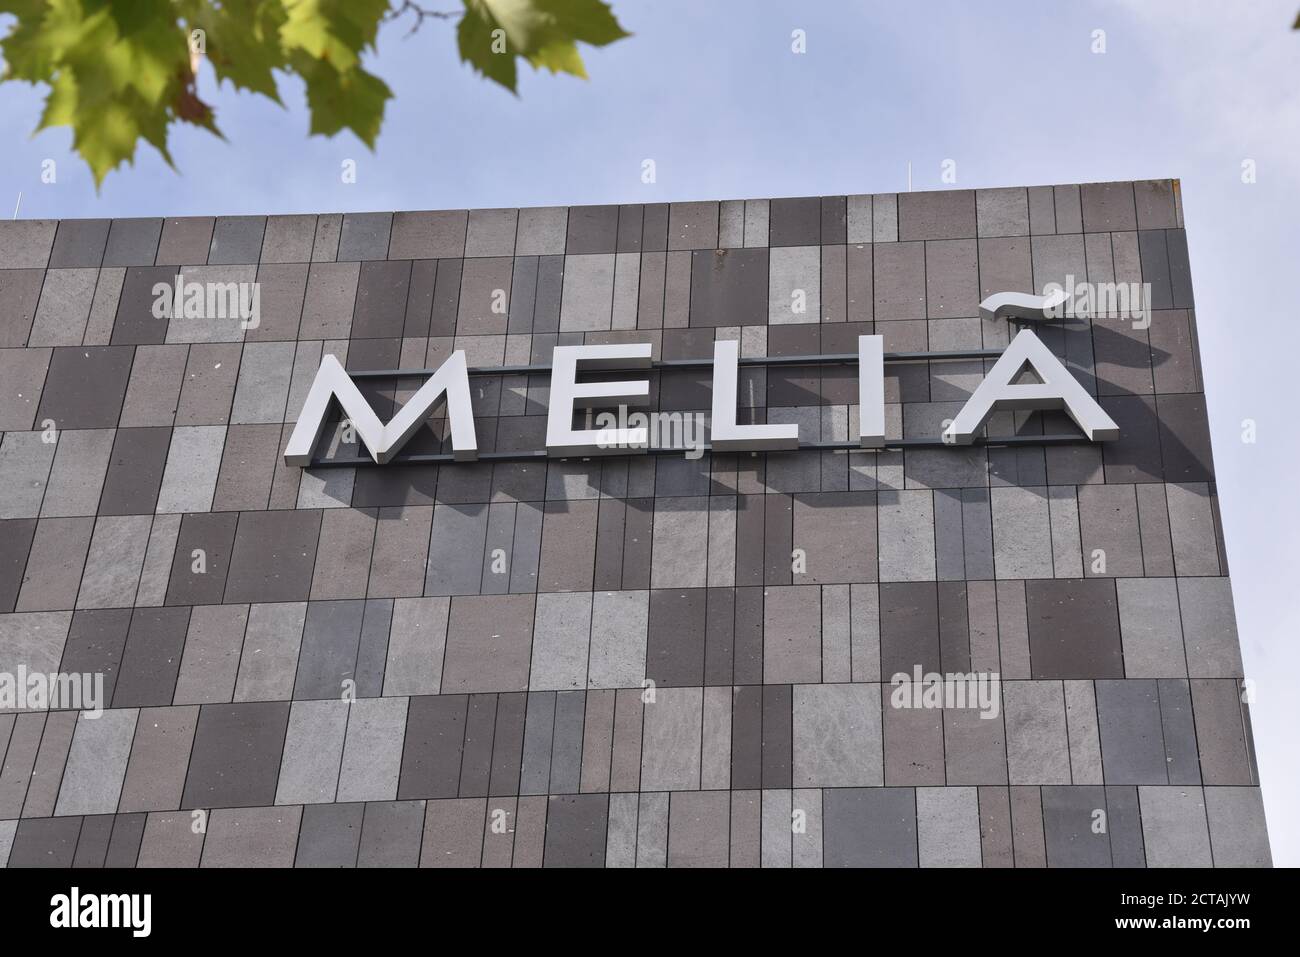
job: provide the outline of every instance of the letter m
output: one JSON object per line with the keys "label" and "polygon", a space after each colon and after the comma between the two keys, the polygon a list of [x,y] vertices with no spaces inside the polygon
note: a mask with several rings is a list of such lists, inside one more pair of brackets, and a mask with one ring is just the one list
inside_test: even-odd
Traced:
{"label": "letter m", "polygon": [[389,462],[420,427],[440,400],[445,396],[454,458],[459,461],[471,461],[478,458],[467,369],[464,351],[456,350],[387,424],[383,424],[335,356],[329,353],[324,356],[285,451],[285,464],[307,466],[324,429],[331,401],[335,399],[354,427],[359,438],[377,465]]}

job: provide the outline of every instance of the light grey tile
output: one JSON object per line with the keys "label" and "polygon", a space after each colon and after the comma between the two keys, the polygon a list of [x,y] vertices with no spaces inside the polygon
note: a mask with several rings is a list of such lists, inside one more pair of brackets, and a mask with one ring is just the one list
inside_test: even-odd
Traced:
{"label": "light grey tile", "polygon": [[1213,864],[1204,795],[1201,787],[1159,786],[1140,786],[1139,793],[1143,837],[1148,867],[1208,867]]}
{"label": "light grey tile", "polygon": [[96,718],[85,712],[79,713],[55,811],[56,816],[112,813],[116,811],[133,739],[138,713],[136,709],[107,710]]}
{"label": "light grey tile", "polygon": [[570,690],[588,687],[588,652],[592,622],[593,596],[589,593],[541,593],[537,599],[533,632],[532,657],[529,686],[533,690]]}
{"label": "light grey tile", "polygon": [[691,790],[700,788],[702,724],[702,688],[657,688],[654,703],[647,703],[645,707],[641,786],[643,790]]}
{"label": "light grey tile", "polygon": [[802,787],[859,787],[883,785],[882,727],[879,686],[875,684],[824,684],[820,685],[796,685],[793,690],[793,771],[795,785]]}
{"label": "light grey tile", "polygon": [[982,858],[977,790],[973,787],[918,787],[916,792],[919,864],[923,867],[980,867]]}
{"label": "light grey tile", "polygon": [[224,445],[226,430],[224,426],[192,426],[174,428],[156,508],[157,513],[206,512],[211,508]]}
{"label": "light grey tile", "polygon": [[336,796],[344,747],[345,731],[349,722],[349,703],[342,700],[295,701],[291,708],[276,792],[276,804],[305,804],[333,802]]}
{"label": "light grey tile", "polygon": [[588,688],[638,688],[645,677],[648,624],[649,591],[630,590],[598,592],[593,595],[588,678]]}
{"label": "light grey tile", "polygon": [[147,549],[153,517],[146,515],[127,516],[101,516],[96,521],[77,597],[77,608],[124,608],[133,606]]}
{"label": "light grey tile", "polygon": [[405,730],[408,702],[406,697],[359,698],[350,705],[336,798],[339,802],[352,801],[388,801],[396,799]]}

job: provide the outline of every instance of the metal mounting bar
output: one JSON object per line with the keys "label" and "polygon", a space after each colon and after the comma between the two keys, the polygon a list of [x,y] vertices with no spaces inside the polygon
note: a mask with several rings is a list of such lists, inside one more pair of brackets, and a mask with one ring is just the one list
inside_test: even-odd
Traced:
{"label": "metal mounting bar", "polygon": [[[801,366],[858,364],[859,358],[857,352],[785,357],[743,357],[739,359],[739,366]],[[946,361],[999,358],[1003,352],[999,348],[932,352],[921,351],[884,353],[885,362],[933,361]],[[489,367],[470,367],[467,371],[470,376],[496,376],[551,373],[552,367],[548,363]],[[348,375],[353,379],[431,376],[437,369],[412,369],[365,370],[349,371]],[[713,367],[714,359],[710,358],[659,360],[650,363],[651,370],[706,369]],[[602,373],[618,369],[602,369]]]}
{"label": "metal mounting bar", "polygon": [[[883,451],[905,449],[947,449],[970,448],[930,438],[904,438],[887,441],[882,449],[865,449],[853,442],[825,442],[801,444],[798,449],[785,452],[765,452],[761,454],[791,454],[795,451]],[[1074,434],[1028,435],[978,439],[972,444],[976,447],[1008,447],[1082,444],[1090,442],[1083,433]],[[545,450],[481,452],[477,458],[478,462],[506,462],[592,460],[605,456],[549,456]],[[452,453],[413,453],[391,459],[388,465],[430,465],[456,462]],[[375,465],[374,461],[365,455],[352,457],[314,460],[306,468],[337,468]],[[636,455],[682,455],[687,448],[652,448],[648,449],[610,449],[611,454]],[[706,444],[701,451],[712,452]],[[740,456],[746,454],[732,452],[727,454]],[[468,466],[472,462],[459,462]]]}

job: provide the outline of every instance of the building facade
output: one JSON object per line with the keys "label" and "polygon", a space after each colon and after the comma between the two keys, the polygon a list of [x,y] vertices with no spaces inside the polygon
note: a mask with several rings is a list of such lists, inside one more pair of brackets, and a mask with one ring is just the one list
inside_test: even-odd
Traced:
{"label": "building facade", "polygon": [[[1158,181],[797,199],[509,210],[0,223],[0,683],[0,862],[12,866],[1058,866],[1267,865],[1270,861],[1217,501],[1178,183]],[[553,348],[570,345],[650,343],[649,408],[689,427],[711,408],[711,376],[714,343],[739,342],[738,422],[799,425],[800,450],[544,457]],[[997,292],[1043,293],[1053,282],[1070,292],[1073,309],[1032,329],[1120,429],[1118,439],[1088,442],[1061,411],[997,411],[975,446],[937,442],[1018,328],[979,306]],[[468,362],[479,462],[454,461],[439,408],[385,465],[375,464],[336,408],[310,465],[286,463],[285,448],[324,356],[335,355],[383,423],[458,349]],[[849,362],[784,365],[747,360],[854,354],[865,335],[884,337],[886,448],[857,449],[859,369]]]}

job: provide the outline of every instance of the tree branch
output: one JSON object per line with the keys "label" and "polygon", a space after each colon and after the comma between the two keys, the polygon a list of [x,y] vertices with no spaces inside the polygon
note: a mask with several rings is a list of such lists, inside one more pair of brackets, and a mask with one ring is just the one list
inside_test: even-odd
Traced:
{"label": "tree branch", "polygon": [[415,15],[415,20],[405,37],[409,37],[417,32],[423,24],[426,18],[445,20],[453,20],[458,18],[462,15],[461,11],[448,12],[428,9],[411,0],[402,0],[400,6],[395,6],[384,16],[384,20],[397,20],[409,11]]}

